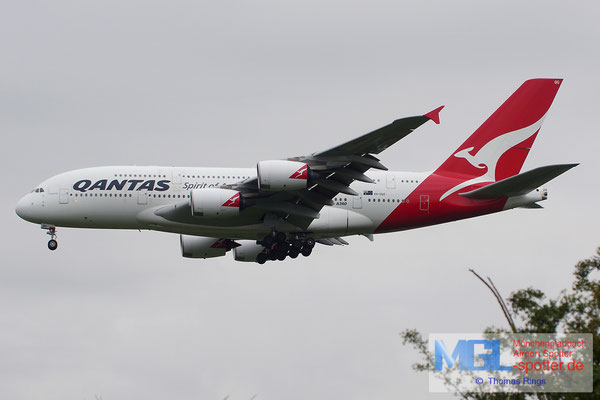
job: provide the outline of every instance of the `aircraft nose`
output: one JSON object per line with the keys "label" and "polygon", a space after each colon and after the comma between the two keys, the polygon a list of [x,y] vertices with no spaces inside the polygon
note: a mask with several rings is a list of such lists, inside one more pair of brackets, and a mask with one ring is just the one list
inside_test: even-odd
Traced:
{"label": "aircraft nose", "polygon": [[26,195],[18,201],[15,210],[16,214],[21,218],[30,222],[33,217],[33,203],[31,200],[30,195]]}

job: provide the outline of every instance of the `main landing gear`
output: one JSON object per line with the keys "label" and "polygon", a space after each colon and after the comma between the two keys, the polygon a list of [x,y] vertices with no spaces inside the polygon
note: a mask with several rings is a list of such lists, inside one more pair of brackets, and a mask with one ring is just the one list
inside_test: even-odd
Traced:
{"label": "main landing gear", "polygon": [[53,251],[57,249],[58,245],[56,238],[57,237],[56,232],[56,227],[52,226],[48,226],[42,225],[42,229],[47,229],[47,234],[51,236],[51,238],[48,242],[48,248]]}
{"label": "main landing gear", "polygon": [[286,259],[286,257],[295,258],[300,254],[307,257],[312,253],[312,250],[315,245],[315,240],[311,238],[302,238],[298,236],[294,236],[288,240],[284,232],[278,232],[267,236],[262,241],[258,242],[264,246],[264,250],[256,256],[257,263],[262,264],[269,260],[273,261],[278,260],[282,261]]}

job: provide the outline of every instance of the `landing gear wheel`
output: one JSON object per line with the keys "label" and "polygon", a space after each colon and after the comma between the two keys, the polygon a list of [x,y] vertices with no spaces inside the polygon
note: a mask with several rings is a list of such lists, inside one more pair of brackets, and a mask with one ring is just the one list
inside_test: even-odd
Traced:
{"label": "landing gear wheel", "polygon": [[291,245],[293,249],[297,249],[299,251],[302,247],[302,243],[301,241],[296,239],[291,242]]}
{"label": "landing gear wheel", "polygon": [[53,251],[57,249],[58,245],[57,241],[53,239],[51,239],[48,243],[48,248]]}
{"label": "landing gear wheel", "polygon": [[265,248],[271,248],[273,245],[275,241],[273,237],[269,235],[270,236],[266,236],[263,240],[262,243]]}
{"label": "landing gear wheel", "polygon": [[277,253],[276,251],[272,251],[268,253],[268,259],[273,261],[277,260]]}
{"label": "landing gear wheel", "polygon": [[303,256],[308,257],[312,252],[312,248],[308,247],[304,247],[301,252]]}
{"label": "landing gear wheel", "polygon": [[287,252],[285,251],[281,251],[281,250],[277,252],[277,259],[280,261],[284,261],[287,256]]}
{"label": "landing gear wheel", "polygon": [[274,237],[275,241],[280,244],[284,243],[286,241],[286,237],[285,233],[281,232],[277,232]]}
{"label": "landing gear wheel", "polygon": [[299,251],[294,249],[291,249],[289,252],[289,257],[293,259],[297,258],[299,254]]}
{"label": "landing gear wheel", "polygon": [[267,257],[268,258],[266,253],[262,252],[257,255],[256,260],[257,263],[262,265],[263,264],[267,261]]}
{"label": "landing gear wheel", "polygon": [[315,240],[311,238],[307,238],[305,242],[306,247],[308,247],[312,249],[315,245]]}

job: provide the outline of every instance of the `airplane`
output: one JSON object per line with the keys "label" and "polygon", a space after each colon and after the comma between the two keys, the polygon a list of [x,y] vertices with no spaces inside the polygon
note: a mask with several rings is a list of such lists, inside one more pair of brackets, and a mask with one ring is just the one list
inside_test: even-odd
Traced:
{"label": "airplane", "polygon": [[235,260],[263,264],[267,261],[309,256],[317,243],[331,246],[348,244],[344,237],[361,234],[373,241],[373,235],[408,230],[518,208],[543,208],[538,203],[548,198],[548,190],[539,187],[579,164],[563,164],[543,166],[521,173],[521,169],[561,84],[563,79],[532,79],[526,81],[461,145],[435,170],[427,172],[391,172],[381,162],[377,155],[430,120],[439,125],[441,106],[423,115],[399,119],[379,129],[327,150],[280,160],[259,161],[255,168],[222,168],[135,166],[113,166],[79,169],[52,176],[18,201],[15,212],[24,220],[38,224],[51,236],[48,246],[49,250],[57,250],[56,227],[152,230],[179,234],[182,256],[189,258],[209,258],[223,256],[231,250]]}

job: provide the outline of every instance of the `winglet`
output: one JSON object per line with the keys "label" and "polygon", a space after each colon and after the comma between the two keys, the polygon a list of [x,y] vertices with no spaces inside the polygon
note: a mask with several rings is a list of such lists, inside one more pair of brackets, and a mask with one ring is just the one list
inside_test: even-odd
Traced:
{"label": "winglet", "polygon": [[440,124],[439,113],[444,107],[445,106],[441,106],[433,110],[428,113],[424,114],[424,117],[426,117],[433,121],[437,124]]}

